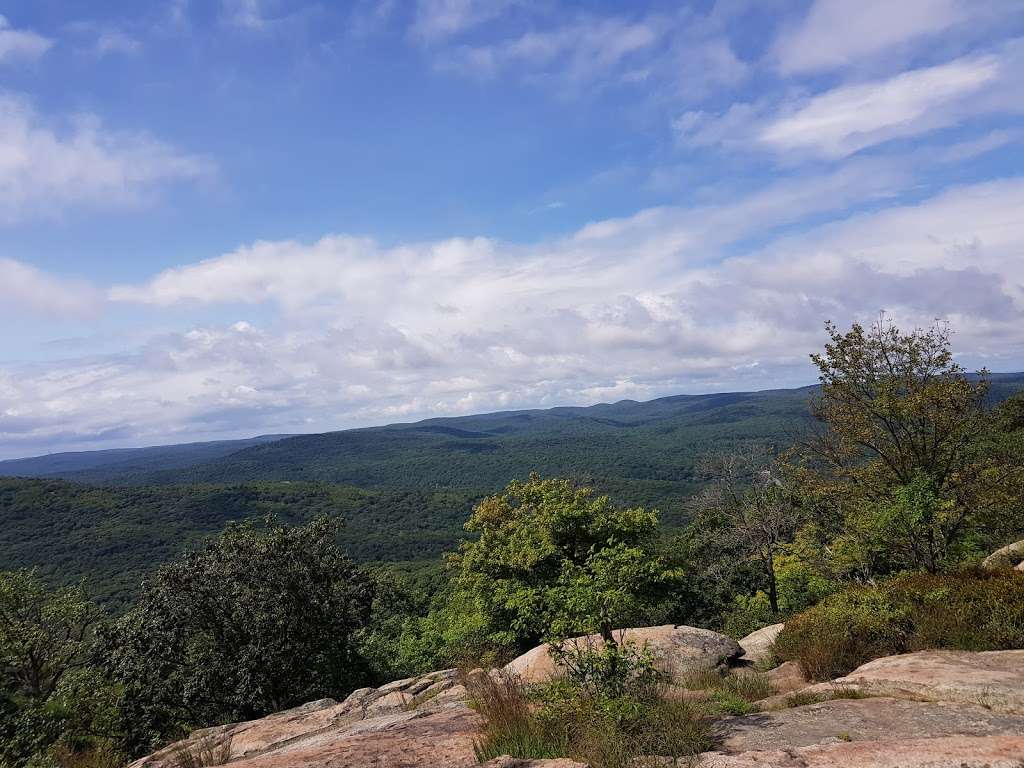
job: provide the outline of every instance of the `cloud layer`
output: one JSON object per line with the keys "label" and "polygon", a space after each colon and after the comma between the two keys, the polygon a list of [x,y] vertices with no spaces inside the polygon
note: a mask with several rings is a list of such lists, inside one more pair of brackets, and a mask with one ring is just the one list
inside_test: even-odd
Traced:
{"label": "cloud layer", "polygon": [[[820,345],[822,320],[869,320],[884,309],[902,324],[922,324],[943,316],[955,325],[958,349],[996,369],[1024,360],[1024,281],[1023,178],[963,186],[915,203],[849,216],[795,235],[784,233],[785,224],[809,213],[843,210],[854,199],[869,200],[902,181],[867,165],[772,186],[731,203],[645,210],[630,218],[596,222],[568,236],[532,245],[516,245],[480,238],[383,246],[371,239],[334,234],[312,242],[258,242],[227,254],[105,290],[108,306],[231,307],[240,320],[161,335],[131,353],[80,358],[7,370],[0,378],[0,441],[24,453],[53,443],[74,444],[105,438],[138,443],[179,434],[192,437],[278,430],[300,431],[498,408],[648,397],[684,390],[762,387],[811,379],[805,356]],[[20,277],[26,295],[53,296],[51,310],[78,310],[64,288],[8,262],[6,274]],[[735,251],[749,234],[782,227],[779,236],[762,246]],[[249,320],[258,308],[267,320]]]}
{"label": "cloud layer", "polygon": [[[32,328],[27,342],[15,333],[0,365],[0,455],[343,427],[444,414],[810,383],[808,353],[821,347],[823,321],[870,321],[884,310],[904,327],[948,319],[964,363],[1000,370],[1024,369],[1024,167],[1021,162],[1024,61],[1024,14],[1016,0],[812,0],[802,3],[725,0],[693,4],[562,4],[554,0],[431,0],[333,5],[295,0],[222,0],[211,12],[175,2],[152,14],[73,21],[49,30],[27,15],[13,26],[0,16],[0,66],[23,93],[0,91],[0,228],[11,235],[0,252],[0,322]],[[55,62],[146,76],[133,93],[162,100],[182,67],[202,74],[203,96],[178,103],[189,130],[161,102],[153,132],[119,130],[101,118],[102,98],[31,91],[35,71],[57,70]],[[158,195],[158,191],[223,176],[233,202],[207,211],[188,192]],[[47,272],[78,234],[93,228],[81,260]],[[164,204],[175,213],[150,231],[140,202]],[[188,111],[196,102],[218,111],[206,125]],[[362,221],[371,200],[372,236],[339,219]],[[391,194],[406,182],[432,203]],[[168,220],[193,223],[195,231],[169,232]],[[218,159],[179,147],[220,147]]]}

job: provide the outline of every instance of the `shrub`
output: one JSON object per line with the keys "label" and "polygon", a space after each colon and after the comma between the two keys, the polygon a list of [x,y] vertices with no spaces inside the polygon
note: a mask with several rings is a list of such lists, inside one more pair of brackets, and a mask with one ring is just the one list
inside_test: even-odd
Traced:
{"label": "shrub", "polygon": [[474,704],[483,717],[482,735],[476,746],[477,757],[482,761],[504,754],[526,759],[570,757],[598,768],[623,768],[637,765],[637,756],[654,755],[675,760],[689,757],[710,748],[709,732],[702,713],[689,702],[667,699],[649,655],[644,650],[628,645],[582,646],[560,653],[567,675],[551,683],[528,690],[516,677],[476,675],[467,680]]}
{"label": "shrub", "polygon": [[976,651],[1024,648],[1024,574],[1012,571],[993,571],[967,569],[943,575],[918,574],[898,577],[875,586],[854,587],[825,599],[822,603],[790,620],[775,643],[775,654],[782,660],[798,660],[811,679],[825,680],[846,674],[872,658],[932,648],[943,648]]}
{"label": "shrub", "polygon": [[556,728],[545,718],[539,717],[521,680],[516,676],[503,673],[497,678],[490,675],[474,675],[466,678],[473,705],[483,718],[481,735],[475,746],[476,757],[482,762],[507,753],[517,757],[538,759],[560,757],[568,752],[567,730]]}
{"label": "shrub", "polygon": [[647,698],[662,676],[656,669],[653,654],[645,647],[641,647],[629,642],[604,642],[587,637],[549,645],[549,650],[558,666],[564,670],[565,677],[586,696],[612,698],[627,694]]}

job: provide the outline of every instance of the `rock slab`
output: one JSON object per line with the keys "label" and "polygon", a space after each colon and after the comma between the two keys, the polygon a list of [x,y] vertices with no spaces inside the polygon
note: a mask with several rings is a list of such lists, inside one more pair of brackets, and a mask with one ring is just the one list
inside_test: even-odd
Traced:
{"label": "rock slab", "polygon": [[963,703],[983,706],[996,712],[1024,715],[1024,650],[978,652],[933,650],[885,657],[868,662],[847,675],[836,680],[802,689],[801,693],[828,695],[837,688],[874,696]]}
{"label": "rock slab", "polygon": [[972,737],[966,735],[941,738],[894,741],[878,741],[842,742],[781,750],[756,750],[737,754],[703,753],[698,762],[699,768],[1021,768],[1024,751],[1024,736]]}
{"label": "rock slab", "polygon": [[717,724],[715,735],[719,751],[730,753],[780,750],[847,741],[884,741],[961,736],[1024,736],[1024,716],[995,713],[980,706],[942,702],[921,702],[881,697],[862,699],[837,699],[773,712],[726,718]]}
{"label": "rock slab", "polygon": [[[436,766],[440,768],[467,768],[478,765],[473,746],[478,734],[479,716],[464,703],[465,688],[456,684],[454,669],[392,683],[380,689],[366,688],[353,692],[342,704],[327,698],[257,720],[198,730],[188,737],[132,764],[131,768],[179,768],[185,764],[210,765],[228,764],[238,768],[409,768],[416,766]],[[423,698],[431,688],[442,688],[438,694]]]}

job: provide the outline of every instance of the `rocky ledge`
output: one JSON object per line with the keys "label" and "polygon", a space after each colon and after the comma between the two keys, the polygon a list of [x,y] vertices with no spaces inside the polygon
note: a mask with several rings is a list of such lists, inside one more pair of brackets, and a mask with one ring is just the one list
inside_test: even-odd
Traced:
{"label": "rocky ledge", "polygon": [[[877,659],[830,683],[807,685],[792,662],[767,674],[779,694],[761,703],[761,713],[721,719],[715,725],[716,750],[698,757],[700,768],[1024,768],[1024,651],[970,652],[929,651]],[[467,692],[452,669],[353,692],[345,701],[322,700],[254,721],[206,729],[133,764],[130,768],[182,768],[228,764],[237,768],[409,768],[420,766],[459,768],[479,765],[473,749],[480,720],[466,702]],[[659,658],[669,663],[670,670],[738,662],[739,646],[727,638],[687,627],[665,627],[631,631],[636,639],[648,635]],[[487,768],[585,768],[569,760],[521,760],[505,757],[490,762]],[[548,665],[540,647],[518,661],[530,677],[543,679]]]}
{"label": "rocky ledge", "polygon": [[473,745],[479,723],[477,715],[465,705],[466,689],[457,682],[455,670],[446,670],[397,681],[381,687],[357,689],[341,703],[330,699],[320,700],[257,720],[195,731],[191,736],[132,764],[129,768],[181,768],[230,764],[239,768],[301,768],[307,766],[330,766],[338,768],[403,768],[415,766],[442,766],[454,768],[477,765]]}

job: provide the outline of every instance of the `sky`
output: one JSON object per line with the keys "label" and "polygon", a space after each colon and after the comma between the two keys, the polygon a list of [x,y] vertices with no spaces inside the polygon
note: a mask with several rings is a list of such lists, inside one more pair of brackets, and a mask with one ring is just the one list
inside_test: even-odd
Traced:
{"label": "sky", "polygon": [[0,457],[281,433],[313,432],[445,415],[814,383],[809,354],[823,346],[825,321],[871,323],[882,312],[902,328],[949,322],[958,360],[969,369],[1024,371],[1024,2],[1016,0],[731,0],[680,2],[525,0],[137,0],[0,0]]}

